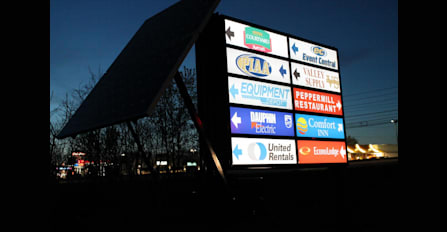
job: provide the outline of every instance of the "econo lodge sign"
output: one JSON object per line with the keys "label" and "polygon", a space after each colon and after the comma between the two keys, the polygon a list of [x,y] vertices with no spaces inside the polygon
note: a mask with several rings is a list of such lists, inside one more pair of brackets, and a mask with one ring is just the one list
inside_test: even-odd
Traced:
{"label": "econo lodge sign", "polygon": [[299,158],[299,164],[310,164],[333,163],[346,163],[347,156],[346,149],[346,143],[343,141],[322,141],[302,140],[298,140],[297,142]]}

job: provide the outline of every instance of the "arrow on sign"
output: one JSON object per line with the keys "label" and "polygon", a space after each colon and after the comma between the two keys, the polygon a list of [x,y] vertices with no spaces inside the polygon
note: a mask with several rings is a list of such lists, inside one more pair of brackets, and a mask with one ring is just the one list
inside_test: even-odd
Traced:
{"label": "arrow on sign", "polygon": [[282,77],[284,77],[284,73],[285,75],[287,73],[285,69],[283,68],[283,64],[279,70],[279,72],[280,72]]}
{"label": "arrow on sign", "polygon": [[235,150],[234,148],[233,153],[236,157],[238,159],[239,156],[242,155],[242,150],[238,148],[238,145],[236,145]]}
{"label": "arrow on sign", "polygon": [[345,157],[346,153],[345,148],[344,150],[344,146],[342,146],[340,150],[340,154],[342,157],[343,159]]}
{"label": "arrow on sign", "polygon": [[234,99],[236,97],[234,96],[238,94],[238,89],[237,89],[234,87],[234,83],[230,89],[230,92]]}
{"label": "arrow on sign", "polygon": [[342,106],[339,100],[336,105],[336,108],[337,106],[340,111]]}
{"label": "arrow on sign", "polygon": [[300,73],[296,71],[298,70],[296,68],[293,74],[297,80],[300,76]]}
{"label": "arrow on sign", "polygon": [[231,30],[229,26],[228,28],[225,33],[226,33],[226,34],[230,40],[231,42],[231,37],[234,37],[234,32],[232,31]]}
{"label": "arrow on sign", "polygon": [[292,47],[292,49],[295,55],[296,55],[297,50],[298,52],[298,47],[295,46],[295,42]]}
{"label": "arrow on sign", "polygon": [[338,126],[338,132],[343,132],[343,124],[339,123]]}
{"label": "arrow on sign", "polygon": [[237,116],[237,112],[235,112],[235,113],[231,119],[232,122],[235,127],[238,128],[238,126],[241,122],[241,117],[239,117]]}

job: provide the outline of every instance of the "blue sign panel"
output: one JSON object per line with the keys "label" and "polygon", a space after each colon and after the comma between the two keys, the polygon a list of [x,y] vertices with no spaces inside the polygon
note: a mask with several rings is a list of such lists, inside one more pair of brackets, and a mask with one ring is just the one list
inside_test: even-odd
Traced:
{"label": "blue sign panel", "polygon": [[266,135],[283,136],[294,136],[293,119],[292,113],[277,112],[273,111],[253,109],[236,107],[230,107],[230,117],[231,133],[238,134]]}
{"label": "blue sign panel", "polygon": [[322,138],[326,138],[345,139],[344,132],[344,126],[342,118],[336,118],[332,117],[320,116],[301,114],[295,114],[296,126],[296,135],[299,137],[309,137]]}

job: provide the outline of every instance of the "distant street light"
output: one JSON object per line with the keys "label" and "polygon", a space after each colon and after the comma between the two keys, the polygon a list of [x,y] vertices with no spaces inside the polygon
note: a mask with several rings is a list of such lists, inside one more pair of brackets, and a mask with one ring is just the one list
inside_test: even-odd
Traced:
{"label": "distant street light", "polygon": [[396,142],[398,146],[398,130],[397,126],[398,120],[396,119],[392,119],[390,122],[394,124],[396,136]]}

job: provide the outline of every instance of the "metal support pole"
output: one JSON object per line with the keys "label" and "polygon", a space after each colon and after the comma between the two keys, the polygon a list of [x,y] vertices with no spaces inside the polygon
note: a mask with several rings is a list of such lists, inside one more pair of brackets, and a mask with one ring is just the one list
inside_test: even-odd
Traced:
{"label": "metal support pole", "polygon": [[203,128],[202,122],[196,111],[191,99],[188,93],[185,85],[179,72],[177,71],[175,75],[174,74],[174,78],[179,89],[182,97],[190,115],[193,122],[200,136],[204,138],[204,141],[211,154],[212,158],[217,169],[225,184],[226,185],[227,185],[227,181],[223,172],[223,170],[219,160]]}
{"label": "metal support pole", "polygon": [[[149,161],[150,157],[146,160],[145,158],[146,158],[145,156],[143,147],[139,137],[136,133],[130,121],[127,121],[127,126],[129,129],[133,137],[135,142],[137,145],[138,150],[140,154],[140,157],[146,161],[146,163],[148,159]],[[152,174],[153,171],[152,166],[148,163],[147,163],[148,167]]]}

